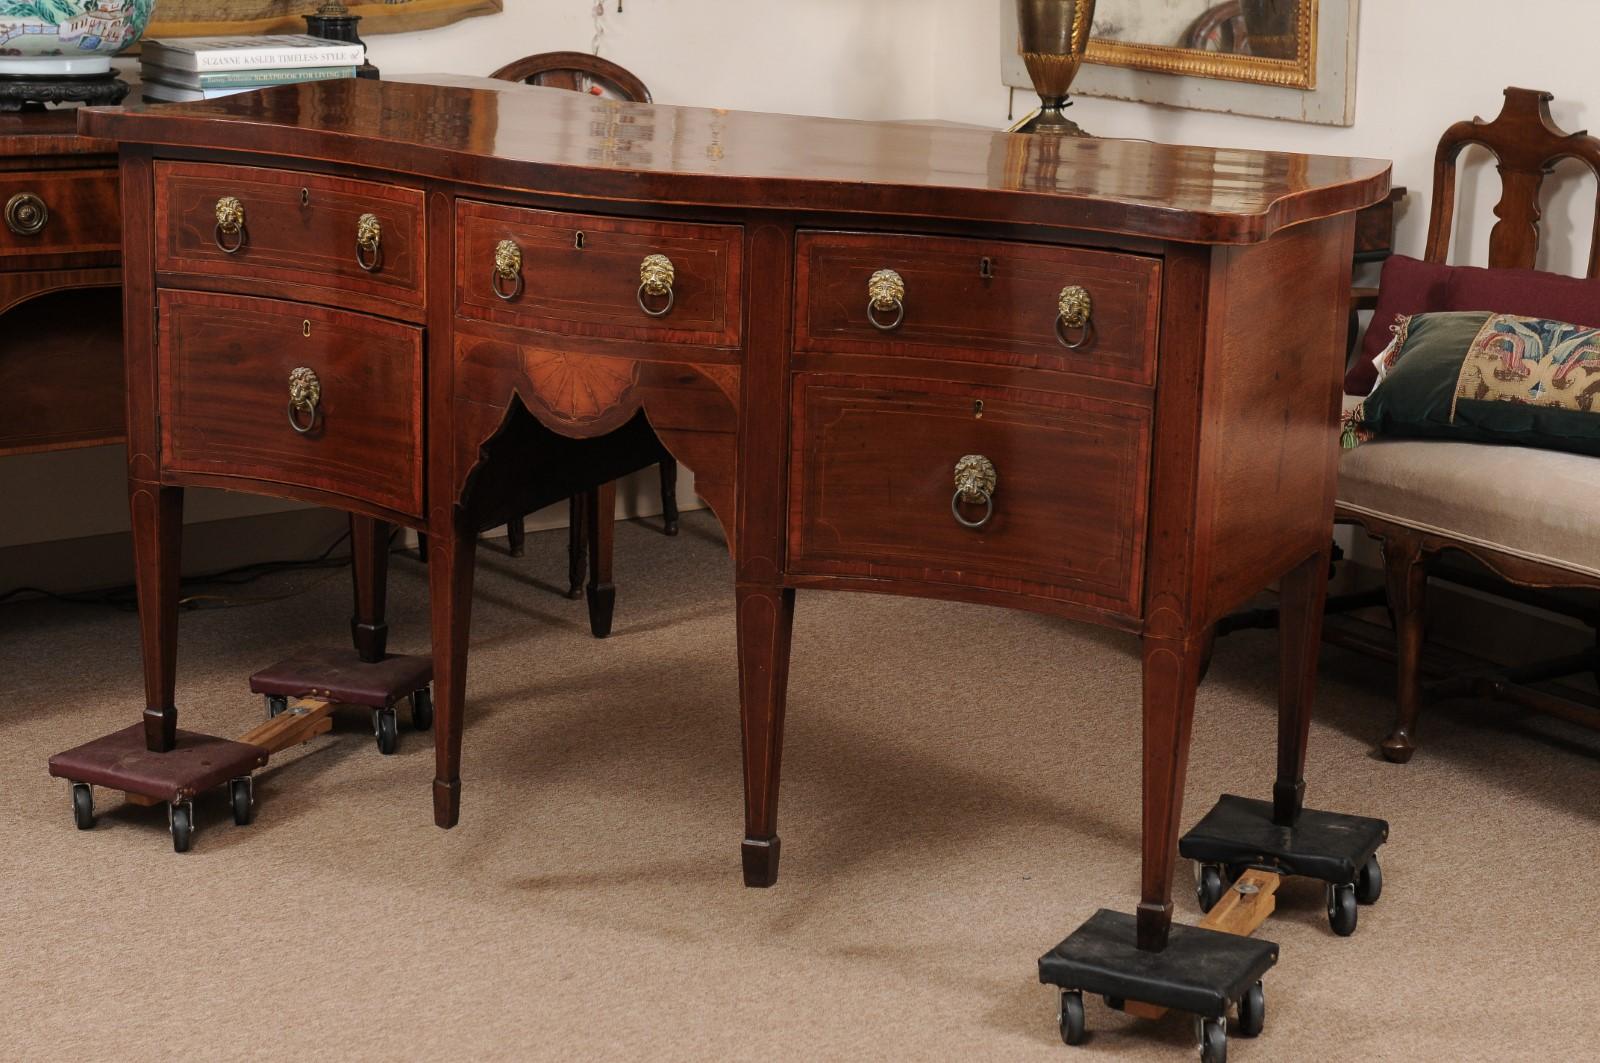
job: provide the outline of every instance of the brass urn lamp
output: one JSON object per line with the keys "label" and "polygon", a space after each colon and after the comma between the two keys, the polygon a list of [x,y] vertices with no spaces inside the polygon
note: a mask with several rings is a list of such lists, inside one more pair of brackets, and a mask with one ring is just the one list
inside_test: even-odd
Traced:
{"label": "brass urn lamp", "polygon": [[1016,0],[1018,18],[1020,51],[1034,86],[1041,100],[1041,110],[1014,128],[1018,132],[1080,136],[1089,135],[1063,113],[1071,104],[1069,89],[1086,55],[1096,0]]}

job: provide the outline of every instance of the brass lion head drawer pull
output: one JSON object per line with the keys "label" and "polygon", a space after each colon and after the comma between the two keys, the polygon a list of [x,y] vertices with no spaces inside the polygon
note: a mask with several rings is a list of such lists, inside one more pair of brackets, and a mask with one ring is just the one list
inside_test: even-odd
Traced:
{"label": "brass lion head drawer pull", "polygon": [[39,233],[45,226],[49,217],[48,210],[43,200],[35,194],[25,192],[13,195],[6,204],[5,217],[7,227],[14,233],[20,236],[30,236]]}
{"label": "brass lion head drawer pull", "polygon": [[522,254],[519,246],[512,240],[506,239],[499,242],[495,247],[494,266],[491,283],[495,294],[504,301],[511,301],[517,298],[523,290],[522,267]]}
{"label": "brass lion head drawer pull", "polygon": [[228,254],[235,254],[247,243],[247,233],[245,221],[245,208],[240,200],[232,196],[224,196],[218,200],[215,206],[216,225],[214,231],[214,237],[217,247]]}
{"label": "brass lion head drawer pull", "polygon": [[[955,492],[952,498],[951,511],[956,521],[964,527],[971,529],[982,529],[990,523],[994,515],[993,497],[997,482],[997,473],[994,465],[987,457],[980,455],[965,455],[957,462],[954,471]],[[963,505],[984,506],[983,516],[976,521],[968,519],[961,510]]]}
{"label": "brass lion head drawer pull", "polygon": [[369,273],[375,272],[380,268],[382,259],[381,240],[381,224],[375,214],[363,213],[358,220],[356,239],[357,250],[356,259],[360,268]]}
{"label": "brass lion head drawer pull", "polygon": [[[868,291],[869,297],[867,315],[871,324],[883,331],[891,331],[899,327],[905,316],[906,285],[901,275],[891,269],[883,269],[874,273],[869,280]],[[891,312],[895,315],[892,320],[885,320],[879,316]]]}
{"label": "brass lion head drawer pull", "polygon": [[[640,271],[641,283],[638,292],[638,300],[641,310],[653,317],[664,317],[672,310],[674,303],[675,268],[670,258],[661,254],[651,254],[642,261]],[[660,299],[665,297],[666,303],[658,309],[653,309],[646,298]]]}
{"label": "brass lion head drawer pull", "polygon": [[1068,349],[1077,350],[1089,344],[1095,335],[1092,318],[1093,302],[1089,291],[1082,286],[1072,285],[1062,289],[1058,302],[1058,315],[1055,326],[1058,341]]}
{"label": "brass lion head drawer pull", "polygon": [[292,428],[302,435],[311,433],[316,427],[319,419],[319,406],[321,395],[320,381],[314,371],[306,367],[299,367],[291,371],[289,378],[288,418]]}

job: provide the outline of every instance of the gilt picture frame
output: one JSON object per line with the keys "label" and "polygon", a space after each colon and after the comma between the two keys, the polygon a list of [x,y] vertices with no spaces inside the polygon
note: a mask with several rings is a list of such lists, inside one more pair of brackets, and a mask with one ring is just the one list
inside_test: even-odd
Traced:
{"label": "gilt picture frame", "polygon": [[[322,0],[158,0],[152,21],[144,36],[148,39],[249,34],[305,33],[306,24],[302,16],[315,12]],[[431,29],[469,17],[498,13],[504,8],[502,0],[346,0],[349,12],[362,18],[359,28],[362,35]]]}
{"label": "gilt picture frame", "polygon": [[[1091,38],[1085,63],[1073,85],[1073,94],[1319,124],[1348,126],[1354,123],[1359,0],[1300,0],[1292,45],[1279,57],[1182,46],[1173,27],[1187,25],[1208,6],[1201,2],[1189,10],[1186,0],[1168,0],[1168,6],[1182,11],[1179,21],[1143,35],[1155,40],[1140,39],[1137,31],[1120,40],[1108,34]],[[1032,93],[1031,82],[1017,49],[1015,0],[999,0],[1002,20],[1002,72],[1005,85]],[[1118,4],[1132,5],[1149,19],[1145,0],[1101,0],[1096,13],[1096,29],[1117,21]]]}

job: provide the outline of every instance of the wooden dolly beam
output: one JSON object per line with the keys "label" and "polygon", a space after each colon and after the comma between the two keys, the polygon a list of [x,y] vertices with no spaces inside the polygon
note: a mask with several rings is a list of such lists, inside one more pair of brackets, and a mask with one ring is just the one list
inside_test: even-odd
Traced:
{"label": "wooden dolly beam", "polygon": [[[237,741],[262,748],[272,755],[301,744],[332,730],[332,713],[339,707],[339,703],[302,698],[292,700],[286,710],[243,735]],[[165,803],[163,799],[124,791],[125,800],[132,804],[147,807]]]}
{"label": "wooden dolly beam", "polygon": [[[1197,925],[1201,928],[1247,937],[1264,924],[1275,910],[1275,894],[1282,881],[1282,876],[1270,871],[1249,869],[1228,889],[1217,903]],[[1128,999],[1122,1008],[1127,1014],[1146,1019],[1160,1019],[1169,1009]]]}

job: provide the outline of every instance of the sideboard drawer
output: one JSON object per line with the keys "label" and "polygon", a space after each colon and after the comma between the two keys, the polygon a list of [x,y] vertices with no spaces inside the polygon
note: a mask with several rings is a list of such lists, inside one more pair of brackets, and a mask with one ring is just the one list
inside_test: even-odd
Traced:
{"label": "sideboard drawer", "polygon": [[[163,470],[270,481],[343,495],[413,515],[422,512],[422,330],[375,317],[278,300],[167,290],[158,297]],[[291,395],[292,377],[315,386],[315,405],[295,407]]]}
{"label": "sideboard drawer", "polygon": [[[1146,384],[1153,384],[1160,290],[1159,259],[1098,250],[994,240],[840,232],[803,232],[797,236],[796,350],[802,352],[912,356],[1053,370]],[[1087,325],[1063,325],[1061,306],[1065,290],[1079,288],[1088,298]],[[879,271],[894,271],[882,290],[872,288]]]}
{"label": "sideboard drawer", "polygon": [[110,169],[68,171],[0,173],[0,203],[4,209],[4,225],[0,225],[0,258],[25,255],[120,252],[120,210],[117,171]]}
{"label": "sideboard drawer", "polygon": [[[626,219],[463,201],[458,203],[457,310],[464,317],[529,328],[556,334],[734,348],[740,345],[742,260],[741,227]],[[670,275],[658,272],[646,276],[646,260],[662,255],[670,264]]]}
{"label": "sideboard drawer", "polygon": [[[901,578],[1069,598],[1128,615],[1137,615],[1146,519],[1151,414],[1147,408],[1090,401],[1076,396],[932,381],[798,374],[795,379],[790,491],[790,570],[798,574]],[[956,467],[967,455],[980,456],[993,466],[992,504],[957,502]],[[958,517],[982,527],[962,526]]]}
{"label": "sideboard drawer", "polygon": [[183,162],[156,162],[157,270],[192,274],[255,278],[305,286],[312,297],[332,299],[331,293],[350,291],[413,306],[422,306],[424,196],[419,189],[288,170]]}

